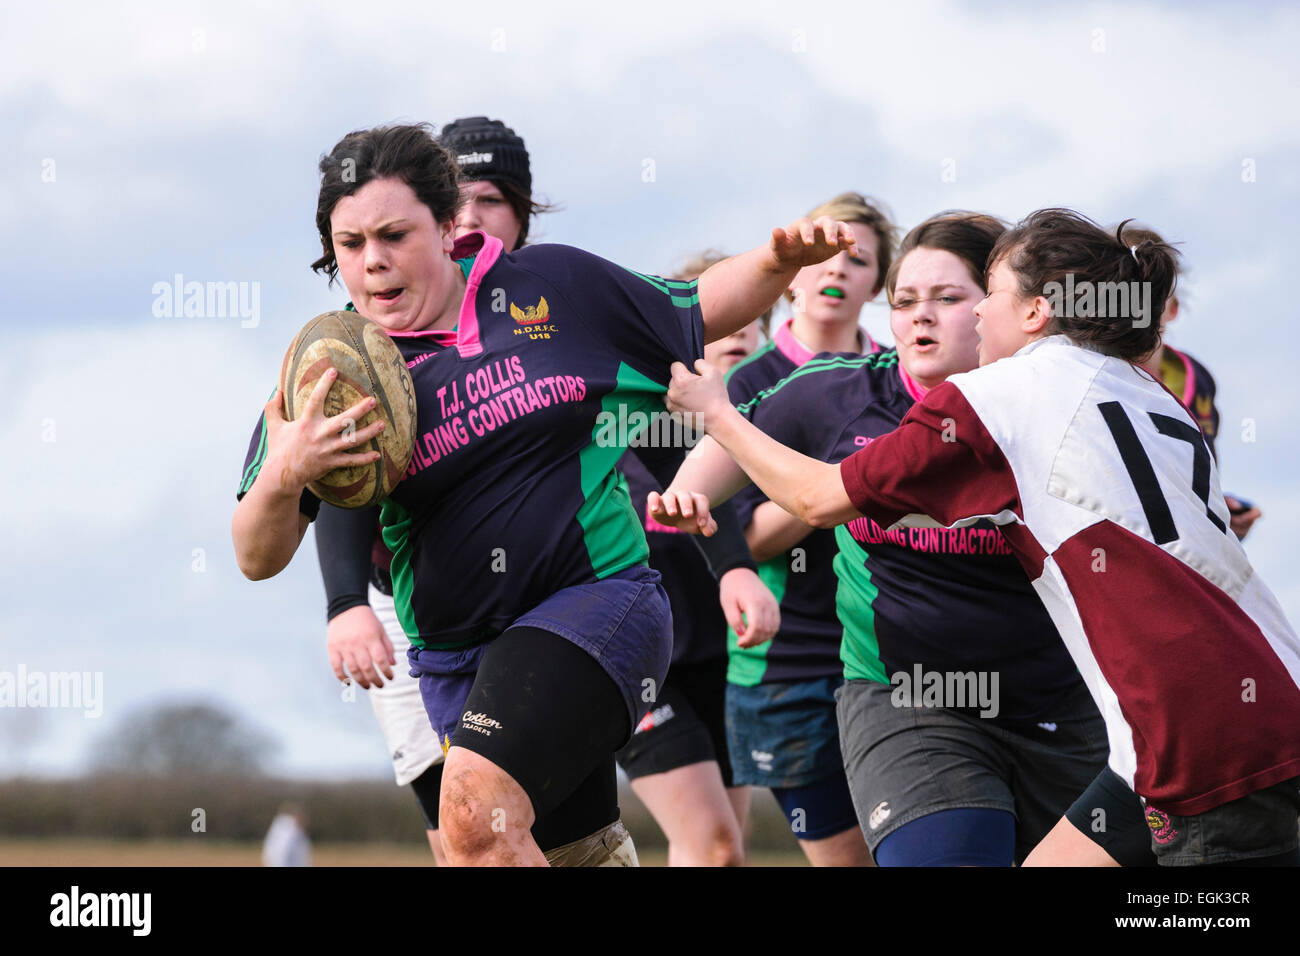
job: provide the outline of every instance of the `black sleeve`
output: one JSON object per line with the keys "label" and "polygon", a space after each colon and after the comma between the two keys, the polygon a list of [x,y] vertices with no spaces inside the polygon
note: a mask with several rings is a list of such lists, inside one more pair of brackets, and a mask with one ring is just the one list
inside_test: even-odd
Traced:
{"label": "black sleeve", "polygon": [[370,577],[372,547],[378,523],[379,508],[345,509],[322,503],[315,523],[317,552],[327,599],[327,621],[350,608],[368,604],[368,585]]}
{"label": "black sleeve", "polygon": [[[747,544],[742,527],[730,502],[710,508],[718,527],[714,536],[691,535],[692,539],[703,554],[714,576],[718,581],[728,571],[741,567],[758,570]],[[669,486],[687,455],[684,448],[658,448],[646,447],[631,449],[654,478],[661,490]]]}

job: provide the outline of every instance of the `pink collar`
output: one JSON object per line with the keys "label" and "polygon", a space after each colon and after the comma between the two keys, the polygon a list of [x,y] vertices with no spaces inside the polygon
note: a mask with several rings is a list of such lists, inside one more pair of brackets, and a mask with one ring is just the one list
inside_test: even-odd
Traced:
{"label": "pink collar", "polygon": [[922,386],[913,379],[906,371],[900,361],[897,367],[903,384],[906,390],[915,401],[920,402],[928,392],[928,388]]}
{"label": "pink collar", "polygon": [[[813,352],[798,339],[792,331],[793,316],[782,324],[773,337],[774,346],[797,366],[801,366],[818,354]],[[881,346],[873,340],[860,326],[857,335],[864,355],[881,351]]]}
{"label": "pink collar", "polygon": [[388,333],[392,337],[426,337],[443,346],[456,345],[462,358],[468,358],[481,354],[483,350],[475,307],[476,295],[484,276],[496,262],[503,252],[503,245],[500,240],[480,231],[473,231],[456,240],[450,255],[453,260],[476,256],[467,280],[466,291],[461,305],[457,330],[426,330]]}

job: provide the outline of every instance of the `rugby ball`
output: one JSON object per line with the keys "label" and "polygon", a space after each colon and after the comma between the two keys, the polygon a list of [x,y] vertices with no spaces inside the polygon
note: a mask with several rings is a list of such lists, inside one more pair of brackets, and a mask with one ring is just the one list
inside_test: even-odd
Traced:
{"label": "rugby ball", "polygon": [[362,508],[377,504],[389,495],[404,475],[411,458],[416,434],[416,405],[411,377],[399,350],[383,328],[351,311],[332,311],[313,318],[297,334],[284,357],[280,377],[286,419],[293,421],[300,413],[322,375],[331,367],[339,373],[325,400],[324,415],[335,417],[370,395],[378,405],[351,426],[358,431],[382,417],[387,423],[377,437],[355,447],[357,452],[378,451],[381,458],[367,465],[338,468],[307,486],[323,501],[344,508]]}

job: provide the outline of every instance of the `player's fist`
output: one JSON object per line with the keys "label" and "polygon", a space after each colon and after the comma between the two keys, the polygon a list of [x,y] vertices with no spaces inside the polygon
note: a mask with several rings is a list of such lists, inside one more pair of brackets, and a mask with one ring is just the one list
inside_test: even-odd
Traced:
{"label": "player's fist", "polygon": [[670,368],[671,377],[665,403],[670,411],[700,415],[700,424],[707,432],[710,418],[729,410],[731,406],[722,374],[716,367],[701,359],[695,362],[695,372],[690,371],[683,363],[675,362]]}

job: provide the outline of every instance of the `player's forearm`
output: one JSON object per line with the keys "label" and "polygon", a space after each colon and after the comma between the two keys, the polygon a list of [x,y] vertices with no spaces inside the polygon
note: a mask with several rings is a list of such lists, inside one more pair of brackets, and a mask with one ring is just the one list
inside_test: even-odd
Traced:
{"label": "player's forearm", "polygon": [[761,503],[754,511],[751,520],[745,531],[745,538],[756,561],[762,562],[787,552],[810,534],[814,529],[790,514],[773,501]]}
{"label": "player's forearm", "polygon": [[721,339],[746,326],[774,304],[796,275],[797,267],[780,265],[773,257],[769,246],[765,245],[748,252],[716,263],[699,277],[698,290],[706,343]]}
{"label": "player's forearm", "polygon": [[232,522],[232,535],[237,561],[242,573],[252,581],[272,577],[288,565],[302,540],[308,520],[299,510],[301,488],[294,489],[293,484],[274,480],[281,469],[274,458],[268,458],[253,485],[237,504]]}
{"label": "player's forearm", "polygon": [[705,494],[712,507],[725,502],[750,483],[750,479],[741,468],[717,442],[706,436],[687,456],[671,483],[671,490]]}
{"label": "player's forearm", "polygon": [[378,523],[379,508],[347,509],[322,504],[316,523],[315,537],[319,563],[327,600],[327,622],[347,610],[368,603],[368,587],[372,562],[372,545]]}
{"label": "player's forearm", "polygon": [[815,528],[832,527],[861,516],[849,499],[841,478],[839,466],[819,461],[788,448],[764,433],[732,408],[709,416],[704,423],[708,432],[767,496],[796,518]]}

